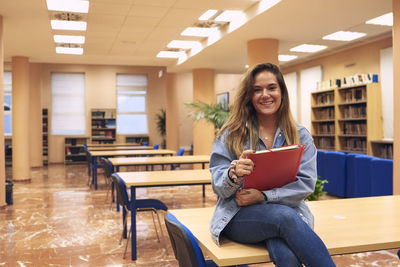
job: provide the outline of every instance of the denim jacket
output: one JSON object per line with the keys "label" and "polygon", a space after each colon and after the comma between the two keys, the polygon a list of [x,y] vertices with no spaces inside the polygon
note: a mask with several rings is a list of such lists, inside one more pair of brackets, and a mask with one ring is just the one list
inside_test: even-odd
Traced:
{"label": "denim jacket", "polygon": [[[214,143],[211,154],[210,163],[210,170],[212,174],[212,186],[213,190],[218,196],[217,204],[212,218],[210,224],[210,228],[213,239],[219,246],[220,237],[221,233],[229,222],[240,209],[235,200],[235,193],[243,184],[234,184],[228,176],[228,170],[231,162],[238,158],[230,153],[225,143],[227,136],[227,132],[224,132],[221,137],[217,138]],[[305,149],[295,181],[279,188],[275,188],[271,190],[264,191],[268,199],[267,203],[274,203],[286,205],[295,209],[307,224],[313,229],[314,223],[314,217],[303,199],[313,192],[317,178],[316,167],[316,160],[317,150],[314,144],[313,139],[308,130],[302,126],[297,126],[300,139],[300,143],[305,145]],[[273,147],[279,147],[285,144],[285,138],[283,133],[279,127],[274,138]],[[260,150],[267,149],[264,143],[260,138]],[[246,144],[245,150],[249,149],[249,137]]]}

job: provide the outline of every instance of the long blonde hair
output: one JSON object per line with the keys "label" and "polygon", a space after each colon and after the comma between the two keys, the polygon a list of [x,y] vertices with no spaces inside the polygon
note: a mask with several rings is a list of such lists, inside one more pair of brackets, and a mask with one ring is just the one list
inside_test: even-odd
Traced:
{"label": "long blonde hair", "polygon": [[240,84],[235,97],[228,120],[222,127],[218,133],[217,137],[221,136],[224,131],[228,130],[226,142],[230,153],[239,157],[243,151],[247,140],[248,135],[250,139],[250,149],[257,149],[259,146],[259,127],[256,112],[252,102],[254,79],[257,74],[261,72],[266,71],[273,73],[275,75],[281,90],[282,101],[277,113],[277,117],[278,125],[281,129],[285,137],[287,145],[295,144],[299,143],[299,138],[295,122],[290,111],[290,105],[288,91],[282,74],[279,69],[279,67],[271,63],[262,63],[264,64],[259,64],[248,70]]}

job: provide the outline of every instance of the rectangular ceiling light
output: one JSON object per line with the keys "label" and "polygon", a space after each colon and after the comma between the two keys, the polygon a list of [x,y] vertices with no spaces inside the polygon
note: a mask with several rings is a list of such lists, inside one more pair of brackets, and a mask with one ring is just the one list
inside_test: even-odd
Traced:
{"label": "rectangular ceiling light", "polygon": [[206,37],[210,36],[216,29],[217,28],[211,28],[193,27],[187,27],[181,34],[181,35],[186,36]]}
{"label": "rectangular ceiling light", "polygon": [[293,55],[278,55],[278,59],[279,61],[283,61],[285,62],[293,60],[297,58],[299,56]]}
{"label": "rectangular ceiling light", "polygon": [[225,11],[224,11],[214,19],[215,21],[224,22],[230,22],[235,20],[244,16],[244,14],[242,11],[232,10],[227,10]]}
{"label": "rectangular ceiling light", "polygon": [[69,1],[63,0],[46,0],[48,10],[55,11],[75,12],[82,13],[88,13],[89,7],[89,1],[81,0],[67,0]]}
{"label": "rectangular ceiling light", "polygon": [[304,44],[297,46],[290,49],[290,51],[295,52],[304,52],[311,53],[320,51],[327,48],[327,46],[323,45],[317,45]]}
{"label": "rectangular ceiling light", "polygon": [[393,13],[391,12],[386,14],[385,14],[381,16],[374,18],[370,20],[366,21],[366,24],[371,24],[387,26],[393,26]]}
{"label": "rectangular ceiling light", "polygon": [[215,15],[218,11],[219,10],[210,9],[208,10],[199,17],[198,20],[208,20]]}
{"label": "rectangular ceiling light", "polygon": [[181,51],[160,51],[157,55],[156,57],[161,58],[179,58],[185,55],[185,52]]}
{"label": "rectangular ceiling light", "polygon": [[322,39],[327,40],[346,41],[351,41],[362,37],[366,35],[366,33],[357,32],[343,31],[339,31],[322,37]]}
{"label": "rectangular ceiling light", "polygon": [[53,30],[71,30],[82,31],[86,31],[87,23],[83,21],[74,21],[56,20],[51,20],[51,26]]}
{"label": "rectangular ceiling light", "polygon": [[80,44],[84,44],[85,42],[85,36],[81,36],[65,35],[54,35],[54,41],[57,43],[67,43]]}
{"label": "rectangular ceiling light", "polygon": [[169,48],[174,48],[189,49],[201,47],[201,43],[197,41],[189,41],[177,40],[173,40],[166,46]]}
{"label": "rectangular ceiling light", "polygon": [[69,54],[82,55],[83,53],[83,48],[78,48],[62,47],[56,47],[56,53],[61,54]]}
{"label": "rectangular ceiling light", "polygon": [[271,8],[281,1],[282,0],[263,0],[259,2],[258,8],[258,12],[260,13],[265,11]]}

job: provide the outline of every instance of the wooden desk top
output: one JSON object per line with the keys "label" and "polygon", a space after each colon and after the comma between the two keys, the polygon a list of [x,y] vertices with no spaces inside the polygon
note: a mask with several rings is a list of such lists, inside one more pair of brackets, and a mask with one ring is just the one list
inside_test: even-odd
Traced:
{"label": "wooden desk top", "polygon": [[97,151],[102,151],[119,150],[150,150],[154,148],[151,146],[105,146],[107,147],[101,146],[97,146],[99,147],[88,147],[88,149],[90,152]]}
{"label": "wooden desk top", "polygon": [[156,164],[174,164],[197,163],[209,163],[210,155],[189,155],[187,156],[181,156],[159,157],[136,157],[114,158],[109,158],[110,162],[115,166],[119,166],[128,165],[133,166],[133,165]]}
{"label": "wooden desk top", "polygon": [[124,146],[140,146],[140,144],[136,143],[113,143],[109,144],[87,144],[87,147],[107,147]]}
{"label": "wooden desk top", "polygon": [[172,150],[162,149],[153,149],[149,150],[125,150],[105,151],[95,151],[91,152],[91,155],[95,157],[102,156],[133,156],[154,155],[175,155],[177,151]]}
{"label": "wooden desk top", "polygon": [[119,172],[117,173],[125,183],[128,186],[144,187],[149,186],[173,185],[186,184],[207,184],[211,183],[211,172],[207,169],[203,169],[199,170],[178,170],[170,171],[132,172]]}
{"label": "wooden desk top", "polygon": [[[315,218],[315,231],[322,238],[331,255],[347,253],[353,253],[385,249],[396,248],[400,247],[400,196],[385,196],[381,197],[355,198],[316,201],[308,202],[309,206],[313,213]],[[209,229],[209,223],[215,207],[205,208],[191,209],[169,210],[169,212],[175,215],[179,221],[189,228],[196,237],[203,252],[216,262],[219,266],[242,264],[249,264],[270,261],[266,247],[257,245],[247,245],[241,244],[225,239],[221,243],[221,247],[218,247],[213,241]]]}

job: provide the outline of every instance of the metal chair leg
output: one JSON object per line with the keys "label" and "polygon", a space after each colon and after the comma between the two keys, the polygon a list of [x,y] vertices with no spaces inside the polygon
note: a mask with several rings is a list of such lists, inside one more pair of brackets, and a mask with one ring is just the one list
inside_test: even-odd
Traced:
{"label": "metal chair leg", "polygon": [[159,242],[160,242],[160,238],[159,237],[158,232],[155,221],[154,217],[154,213],[156,213],[158,212],[154,209],[150,210],[153,211],[151,214],[152,215],[153,223],[155,230],[158,241]]}
{"label": "metal chair leg", "polygon": [[166,240],[164,236],[162,227],[160,221],[159,215],[158,212],[156,212],[157,214],[158,221],[159,225],[162,238],[166,252],[167,257],[168,256],[168,252]]}
{"label": "metal chair leg", "polygon": [[126,243],[124,252],[123,259],[125,259],[128,246],[131,236],[132,232],[131,229],[132,231],[132,227],[130,227],[130,228],[127,239],[127,243]]}

